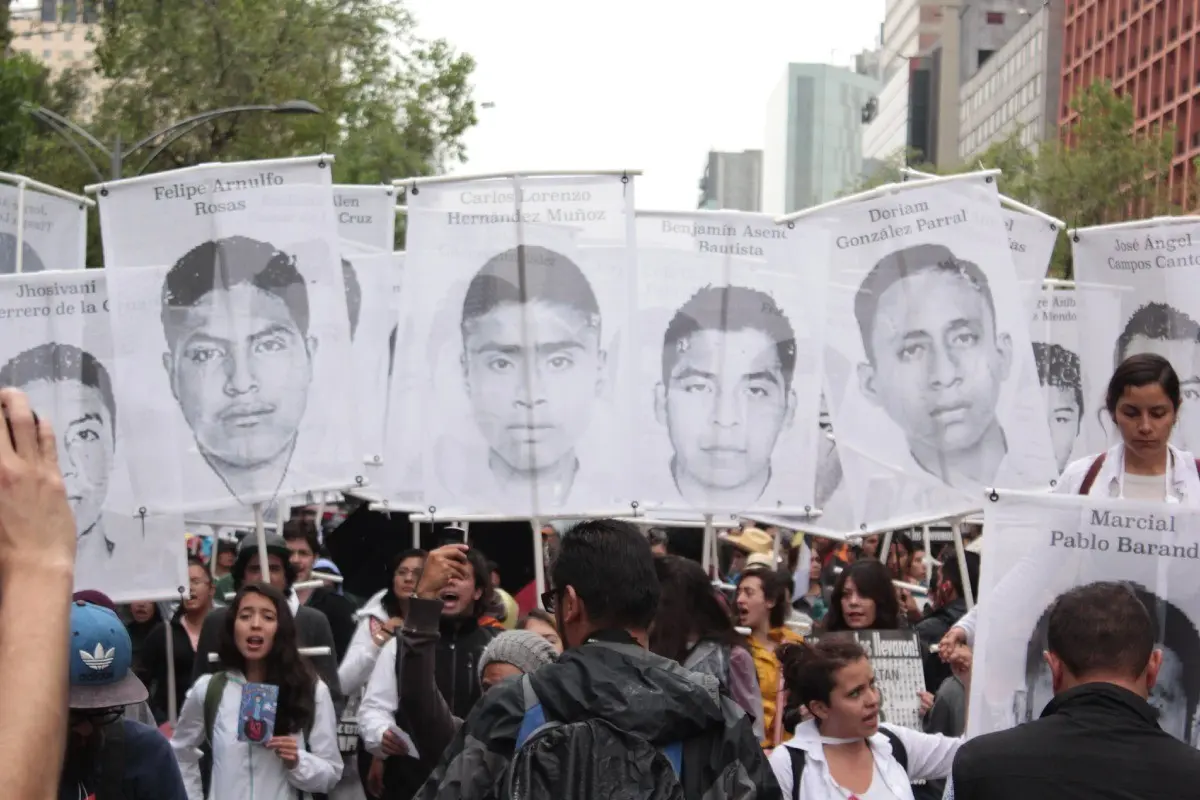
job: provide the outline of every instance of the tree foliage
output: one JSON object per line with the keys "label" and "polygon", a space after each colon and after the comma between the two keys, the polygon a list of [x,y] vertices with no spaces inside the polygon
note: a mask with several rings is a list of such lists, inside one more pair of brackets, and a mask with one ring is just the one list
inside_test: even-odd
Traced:
{"label": "tree foliage", "polygon": [[[977,161],[945,172],[928,165],[913,168],[939,174],[966,172],[982,168],[1000,168],[1003,172],[999,184],[1003,194],[1039,208],[1074,228],[1180,212],[1181,206],[1192,207],[1196,202],[1190,186],[1172,199],[1167,192],[1165,177],[1170,169],[1176,136],[1174,127],[1136,130],[1132,98],[1117,94],[1107,82],[1096,82],[1073,98],[1071,106],[1078,116],[1059,139],[1041,142],[1036,151],[1022,146],[1019,129],[988,148]],[[905,159],[897,157],[863,182],[862,189],[900,181]],[[1065,236],[1059,239],[1051,266],[1052,275],[1071,278],[1070,246]]]}

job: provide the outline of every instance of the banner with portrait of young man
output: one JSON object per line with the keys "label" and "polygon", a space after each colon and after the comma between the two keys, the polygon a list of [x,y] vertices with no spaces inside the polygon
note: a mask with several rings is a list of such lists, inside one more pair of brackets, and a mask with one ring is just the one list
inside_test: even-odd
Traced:
{"label": "banner with portrait of young man", "polygon": [[349,380],[353,368],[347,283],[342,270],[328,156],[309,158],[207,165],[106,184],[98,190],[105,259],[109,273],[117,396],[131,411],[126,424],[136,427],[137,445],[128,452],[134,503],[152,510],[198,512],[271,501],[280,497],[355,486],[363,480],[362,458],[356,451]]}
{"label": "banner with portrait of young man", "polygon": [[417,454],[406,479],[389,469],[388,498],[416,498],[439,513],[496,513],[514,515],[614,513],[628,508],[633,496],[628,466],[638,458],[623,406],[622,366],[627,360],[634,260],[632,179],[619,174],[419,182],[407,188],[407,232],[401,319],[404,359],[397,359],[390,399],[387,458],[395,454]]}
{"label": "banner with portrait of young man", "polygon": [[[29,187],[0,183],[0,275],[17,273],[34,273],[50,270],[84,270],[86,259],[87,209],[83,202],[38,191]],[[17,253],[18,237],[21,241],[19,271]]]}
{"label": "banner with portrait of young man", "polygon": [[1106,355],[1105,364],[1108,374],[1127,357],[1139,353],[1154,353],[1166,358],[1178,373],[1183,401],[1171,442],[1184,450],[1200,453],[1200,219],[1188,216],[1074,230],[1071,235],[1075,276],[1079,283],[1109,285],[1119,289],[1120,308],[1115,318],[1101,309],[1080,306],[1085,338]]}
{"label": "banner with portrait of young man", "polygon": [[1054,694],[1051,669],[1046,661],[1052,605],[1057,597],[1072,588],[1099,581],[1123,581],[1144,605],[1155,628],[1155,642],[1163,657],[1149,699],[1165,732],[1196,747],[1198,743],[1197,709],[1200,704],[1200,586],[1194,578],[1200,558],[1200,511],[1183,506],[1084,496],[999,491],[985,506],[981,580],[969,705],[967,737],[1002,730],[1038,718]]}
{"label": "banner with portrait of young man", "polygon": [[396,189],[389,185],[359,185],[335,184],[332,190],[339,237],[356,246],[347,249],[347,253],[364,252],[393,252],[395,244]]}
{"label": "banner with portrait of young man", "polygon": [[834,236],[828,304],[825,368],[842,475],[859,514],[859,532],[886,530],[958,515],[980,507],[984,486],[1048,490],[1058,473],[1029,339],[1029,306],[1023,302],[992,174],[981,173],[906,184],[813,214]]}
{"label": "banner with portrait of young man", "polygon": [[828,250],[828,237],[822,228],[808,225],[776,225],[770,215],[741,212],[637,212],[638,263],[635,337],[632,341],[636,376],[633,410],[638,457],[634,462],[639,505],[650,511],[803,515],[818,506],[814,494],[821,396],[825,270],[818,268]]}
{"label": "banner with portrait of young man", "polygon": [[132,429],[124,419],[132,412],[115,393],[109,300],[105,281],[107,270],[73,271],[0,276],[0,385],[25,391],[36,414],[54,426],[59,464],[76,525],[77,550],[74,576],[76,589],[96,589],[116,601],[178,598],[180,589],[187,586],[183,520],[179,515],[141,514],[129,500],[128,456],[146,442],[125,438]]}
{"label": "banner with portrait of young man", "polygon": [[1029,308],[1033,308],[1038,302],[1043,282],[1047,275],[1055,246],[1061,230],[1059,224],[1038,216],[1002,206],[1001,213],[1007,233],[1014,266],[1021,292]]}

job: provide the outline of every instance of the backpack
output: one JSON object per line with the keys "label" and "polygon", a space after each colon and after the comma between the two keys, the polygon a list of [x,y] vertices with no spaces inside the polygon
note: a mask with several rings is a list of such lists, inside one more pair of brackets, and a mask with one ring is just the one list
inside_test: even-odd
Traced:
{"label": "backpack", "polygon": [[[793,787],[792,796],[793,800],[799,800],[802,775],[806,764],[806,753],[801,749],[788,747],[787,750],[791,759],[791,769],[793,780]],[[890,742],[892,749],[892,756],[907,774],[908,763],[906,747],[897,735],[887,728],[880,726],[879,730]]]}
{"label": "backpack", "polygon": [[[211,749],[213,728],[218,710],[226,687],[228,683],[228,672],[221,671],[213,674],[206,689],[203,706],[203,716],[205,740],[206,745]],[[309,748],[308,740],[312,727],[312,721],[304,728],[304,747],[307,752]],[[328,796],[324,794],[315,793],[310,795],[315,800],[325,800]],[[303,800],[304,794],[301,790],[297,790],[297,797]]]}
{"label": "backpack", "polygon": [[[1080,487],[1078,495],[1088,495],[1106,459],[1106,453],[1101,453],[1092,463],[1086,473]],[[1195,465],[1197,470],[1198,475],[1200,475],[1200,459],[1196,459]]]}
{"label": "backpack", "polygon": [[576,799],[619,797],[637,797],[649,800],[684,800],[682,777],[683,742],[672,743],[661,750],[647,740],[619,729],[599,717],[569,724],[548,720],[527,673],[520,678],[525,710],[515,743],[513,756],[506,771],[503,797],[515,800]]}

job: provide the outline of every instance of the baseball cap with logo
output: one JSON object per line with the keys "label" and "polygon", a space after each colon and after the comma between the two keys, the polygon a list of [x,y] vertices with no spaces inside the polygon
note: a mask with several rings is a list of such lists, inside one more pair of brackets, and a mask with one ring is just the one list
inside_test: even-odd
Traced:
{"label": "baseball cap with logo", "polygon": [[71,610],[70,674],[69,705],[71,709],[86,710],[107,709],[140,703],[148,699],[148,690],[131,670],[132,644],[126,629],[114,612],[101,606],[81,601],[74,601]]}

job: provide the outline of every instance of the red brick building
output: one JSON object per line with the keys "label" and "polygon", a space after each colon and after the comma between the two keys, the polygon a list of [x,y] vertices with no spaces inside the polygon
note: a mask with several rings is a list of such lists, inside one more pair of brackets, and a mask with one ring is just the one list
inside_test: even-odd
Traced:
{"label": "red brick building", "polygon": [[1175,153],[1168,181],[1174,198],[1183,196],[1182,188],[1196,178],[1191,161],[1200,155],[1200,0],[1049,0],[1066,5],[1061,82],[1060,128],[1070,123],[1074,116],[1069,107],[1074,95],[1098,79],[1108,79],[1120,93],[1132,98],[1139,131],[1156,124],[1177,126]]}

